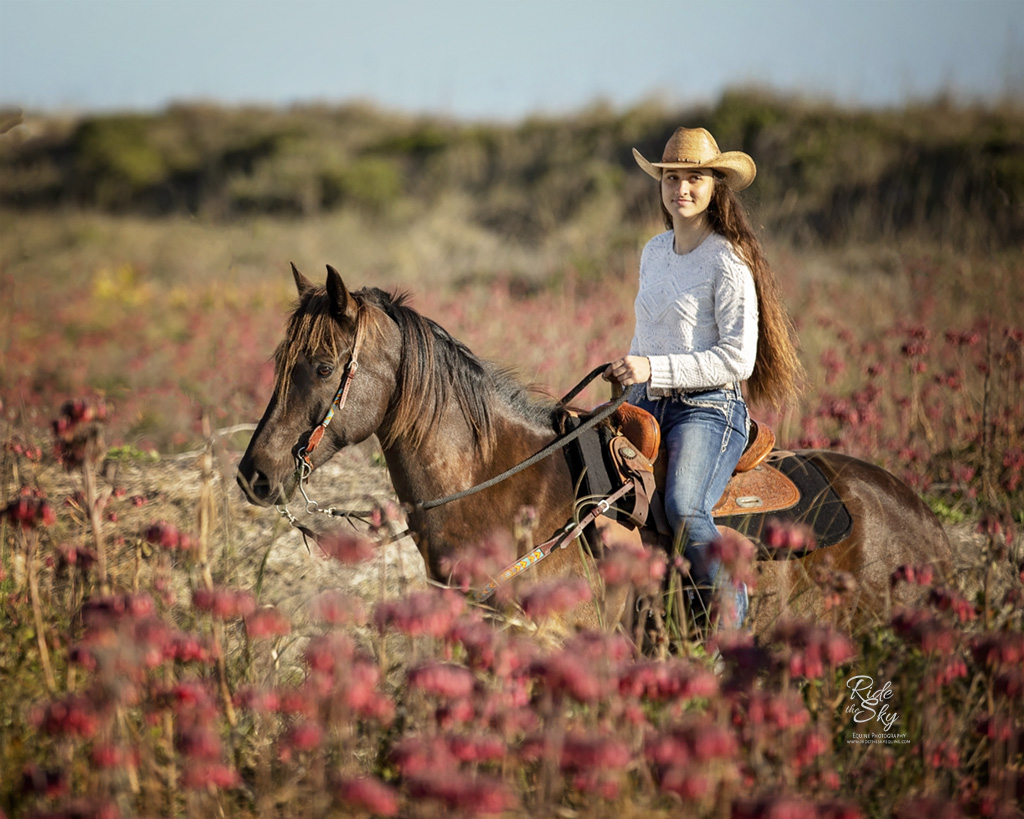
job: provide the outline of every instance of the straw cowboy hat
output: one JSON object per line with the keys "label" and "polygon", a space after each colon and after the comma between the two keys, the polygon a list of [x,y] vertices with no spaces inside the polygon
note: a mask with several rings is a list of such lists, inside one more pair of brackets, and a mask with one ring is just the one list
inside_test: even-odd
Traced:
{"label": "straw cowboy hat", "polygon": [[640,167],[653,177],[660,180],[663,168],[690,168],[711,169],[721,172],[728,187],[736,192],[750,186],[756,175],[756,165],[749,155],[739,151],[721,152],[713,136],[704,128],[691,128],[679,127],[666,144],[661,162],[651,163],[634,148],[632,153]]}

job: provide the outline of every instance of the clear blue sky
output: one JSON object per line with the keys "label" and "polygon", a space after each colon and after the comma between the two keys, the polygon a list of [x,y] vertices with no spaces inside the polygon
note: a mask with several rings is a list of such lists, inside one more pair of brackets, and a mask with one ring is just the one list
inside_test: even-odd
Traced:
{"label": "clear blue sky", "polygon": [[674,105],[715,100],[728,86],[755,85],[831,98],[837,102],[889,106],[933,97],[944,90],[967,98],[1024,97],[1024,0],[532,0],[0,0],[0,103],[32,110],[155,109],[183,100],[282,104],[368,100],[387,108],[468,118],[515,119],[533,113],[569,113],[601,100],[620,108],[652,97]]}

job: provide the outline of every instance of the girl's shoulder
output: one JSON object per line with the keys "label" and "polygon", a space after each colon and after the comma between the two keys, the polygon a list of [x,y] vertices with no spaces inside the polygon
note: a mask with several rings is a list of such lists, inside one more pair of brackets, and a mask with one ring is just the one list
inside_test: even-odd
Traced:
{"label": "girl's shoulder", "polygon": [[658,234],[651,238],[646,244],[643,251],[644,254],[659,252],[665,252],[672,249],[674,240],[674,236],[673,231],[669,230],[668,231]]}
{"label": "girl's shoulder", "polygon": [[724,271],[731,272],[750,272],[749,266],[735,247],[728,239],[720,234],[714,233],[705,241],[700,249],[705,251],[706,255],[718,267]]}

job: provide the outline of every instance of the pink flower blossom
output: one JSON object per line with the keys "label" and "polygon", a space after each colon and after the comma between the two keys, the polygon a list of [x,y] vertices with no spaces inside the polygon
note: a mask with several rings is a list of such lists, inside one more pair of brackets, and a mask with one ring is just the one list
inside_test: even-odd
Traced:
{"label": "pink flower blossom", "polygon": [[192,537],[179,531],[174,525],[163,520],[150,525],[143,534],[148,543],[169,550],[189,551],[195,547],[195,542]]}
{"label": "pink flower blossom", "polygon": [[336,787],[336,792],[339,800],[355,810],[364,811],[380,816],[389,817],[397,816],[399,811],[399,802],[398,793],[388,785],[375,778],[364,777],[362,778],[341,780]]}
{"label": "pink flower blossom", "polygon": [[1019,667],[1024,661],[1024,634],[1009,632],[996,632],[978,636],[971,642],[971,651],[976,662],[993,669],[1004,667],[1008,668]]}
{"label": "pink flower blossom", "polygon": [[458,761],[465,763],[484,763],[497,761],[505,757],[508,753],[508,747],[499,737],[491,735],[454,733],[446,736],[446,742],[451,753]]}
{"label": "pink flower blossom", "polygon": [[310,612],[314,619],[333,625],[363,624],[366,619],[365,608],[360,598],[335,591],[325,591],[318,595],[312,602]]}
{"label": "pink flower blossom", "polygon": [[920,648],[923,652],[933,654],[947,654],[952,650],[957,638],[954,632],[927,611],[902,609],[894,613],[891,624],[895,632]]}
{"label": "pink flower blossom", "polygon": [[623,667],[619,681],[619,690],[622,694],[654,700],[678,701],[696,698],[710,698],[719,692],[718,679],[715,675],[688,662],[676,659],[671,659],[666,661],[643,661]]}
{"label": "pink flower blossom", "polygon": [[[498,577],[515,559],[515,548],[510,534],[503,532],[494,534],[468,549],[442,559],[441,569],[447,577],[447,582],[453,587],[465,593],[475,588],[484,586]],[[499,584],[498,591],[503,592],[508,588],[505,584]]]}
{"label": "pink flower blossom", "polygon": [[417,799],[425,798],[437,800],[450,809],[471,814],[497,814],[512,809],[516,803],[515,798],[500,779],[483,775],[471,775],[455,769],[440,777],[411,777],[407,784],[409,795]]}
{"label": "pink flower blossom", "polygon": [[212,727],[202,724],[197,724],[183,728],[177,737],[176,744],[178,751],[188,758],[195,760],[215,760],[220,758],[222,749],[220,738]]}
{"label": "pink flower blossom", "polygon": [[563,742],[560,760],[560,765],[563,770],[584,770],[593,768],[624,769],[632,759],[629,748],[621,741],[604,733],[592,734],[583,734],[577,733],[566,736]]}
{"label": "pink flower blossom", "polygon": [[455,591],[426,589],[408,594],[401,600],[379,604],[374,613],[374,622],[380,628],[391,626],[410,636],[422,636],[442,637],[447,633],[466,606],[465,598]]}
{"label": "pink flower blossom", "polygon": [[56,521],[56,514],[53,508],[42,493],[34,490],[23,489],[21,495],[10,501],[6,507],[0,511],[0,518],[6,517],[13,524],[19,526],[24,530],[52,526]]}
{"label": "pink flower blossom", "polygon": [[287,618],[275,607],[264,607],[245,617],[246,632],[251,639],[262,639],[279,637],[290,633],[291,625]]}
{"label": "pink flower blossom", "polygon": [[279,709],[281,700],[278,692],[267,689],[261,689],[253,686],[249,686],[238,690],[233,699],[235,706],[258,712],[270,713]]}
{"label": "pink flower blossom", "polygon": [[53,735],[68,736],[88,739],[95,735],[100,725],[100,717],[90,699],[82,694],[72,694],[59,701],[51,703],[35,715],[35,724],[45,733]]}
{"label": "pink flower blossom", "polygon": [[255,611],[255,600],[251,594],[247,592],[222,588],[213,589],[197,589],[193,595],[193,604],[197,610],[208,612],[217,619],[227,620],[245,617]]}
{"label": "pink flower blossom", "polygon": [[636,545],[631,540],[605,549],[605,556],[599,564],[599,573],[607,586],[623,586],[634,589],[641,593],[659,588],[667,567],[667,559],[664,553]]}
{"label": "pink flower blossom", "polygon": [[775,518],[767,520],[760,539],[764,546],[773,551],[784,554],[788,553],[801,554],[815,549],[817,544],[813,531],[808,525],[797,522],[790,522]]}
{"label": "pink flower blossom", "polygon": [[472,693],[475,682],[472,673],[466,668],[448,663],[431,662],[412,669],[407,676],[409,685],[430,694],[451,699],[468,697]]}
{"label": "pink flower blossom", "polygon": [[961,622],[966,622],[976,619],[977,613],[973,605],[957,590],[946,588],[932,588],[929,594],[929,603],[941,611],[950,611]]}
{"label": "pink flower blossom", "polygon": [[530,617],[541,618],[554,614],[567,612],[579,604],[593,599],[589,582],[585,578],[576,576],[541,582],[535,585],[522,595],[520,602],[524,612]]}
{"label": "pink flower blossom", "polygon": [[933,567],[929,564],[914,565],[908,564],[903,564],[896,569],[891,575],[890,580],[890,586],[895,586],[900,582],[904,582],[915,585],[930,586],[933,581]]}
{"label": "pink flower blossom", "polygon": [[183,787],[189,790],[223,789],[231,789],[241,785],[241,778],[236,770],[218,762],[205,761],[201,763],[194,762],[188,764],[184,767],[180,781]]}
{"label": "pink flower blossom", "polygon": [[744,584],[750,587],[755,587],[757,579],[757,574],[754,567],[754,562],[756,558],[756,548],[750,540],[731,529],[726,529],[721,536],[710,544],[709,553],[711,558],[721,561],[722,568],[728,576],[730,583],[737,588]]}
{"label": "pink flower blossom", "polygon": [[852,644],[845,636],[829,627],[821,627],[805,620],[781,620],[773,630],[772,637],[774,642],[781,645],[789,667],[790,674],[813,679],[823,677],[826,665],[831,668],[841,664],[852,658],[856,653]]}
{"label": "pink flower blossom", "polygon": [[305,649],[304,656],[307,664],[311,670],[322,672],[332,672],[338,667],[346,667],[355,655],[355,645],[352,639],[348,634],[341,632],[330,632],[310,640]]}
{"label": "pink flower blossom", "polygon": [[324,739],[324,730],[318,723],[311,721],[302,721],[291,726],[281,739],[280,757],[287,762],[291,757],[292,752],[308,752],[320,747]]}
{"label": "pink flower blossom", "polygon": [[375,554],[375,547],[372,541],[356,533],[341,532],[323,536],[318,541],[321,550],[325,555],[334,559],[343,564],[358,564],[372,559]]}

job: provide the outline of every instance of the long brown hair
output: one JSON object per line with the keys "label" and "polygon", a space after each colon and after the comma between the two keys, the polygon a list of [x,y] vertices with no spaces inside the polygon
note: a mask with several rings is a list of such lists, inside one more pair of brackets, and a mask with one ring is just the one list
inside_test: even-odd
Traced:
{"label": "long brown hair", "polygon": [[[710,228],[727,239],[750,268],[755,283],[758,305],[758,344],[753,373],[747,381],[748,396],[753,403],[767,402],[777,408],[797,398],[804,384],[805,372],[798,355],[795,341],[796,333],[783,303],[779,283],[752,228],[744,207],[735,193],[726,185],[723,177],[716,172],[714,176],[715,186],[706,212]],[[673,229],[672,217],[662,201],[661,208],[667,228]]]}

